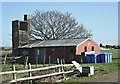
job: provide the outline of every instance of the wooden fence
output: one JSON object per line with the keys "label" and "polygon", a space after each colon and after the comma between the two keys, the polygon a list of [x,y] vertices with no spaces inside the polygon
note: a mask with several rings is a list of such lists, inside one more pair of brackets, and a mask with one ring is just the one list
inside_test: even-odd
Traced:
{"label": "wooden fence", "polygon": [[[31,65],[29,62],[28,66],[28,70],[21,70],[17,71],[15,68],[15,65],[13,65],[13,71],[4,72],[0,72],[0,75],[9,74],[13,74],[13,80],[9,81],[9,83],[16,83],[20,81],[24,81],[29,80],[32,82],[33,79],[38,79],[42,78],[49,77],[57,75],[62,75],[63,77],[64,78],[65,78],[65,74],[70,73],[75,71],[73,70],[64,71],[64,67],[69,66],[73,66],[73,64],[61,64],[53,66],[45,67],[41,68],[31,69]],[[43,70],[54,69],[54,68],[58,68],[59,69],[58,72],[47,74],[42,75],[38,76],[32,76],[32,73],[31,72],[39,71]],[[16,74],[21,73],[26,73],[26,71],[29,75],[29,77],[22,78],[18,78],[18,80]]]}

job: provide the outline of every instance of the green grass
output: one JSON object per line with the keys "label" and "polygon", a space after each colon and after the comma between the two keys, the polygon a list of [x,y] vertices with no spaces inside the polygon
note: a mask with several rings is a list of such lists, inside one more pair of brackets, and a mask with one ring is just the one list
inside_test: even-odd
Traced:
{"label": "green grass", "polygon": [[[0,71],[4,72],[8,71],[12,71],[12,64],[5,64],[7,65],[2,65],[2,70]],[[14,64],[15,66],[16,71],[23,70],[28,70],[28,66],[27,65],[25,69],[23,64]],[[53,66],[57,64],[50,64],[52,65],[44,64],[46,65],[40,64],[39,63],[36,67],[35,63],[34,65],[31,65],[32,70],[33,69],[36,68],[46,67],[49,66]],[[7,74],[9,75],[2,75],[3,80],[1,81],[5,81],[12,80],[12,74]],[[15,74],[17,75],[17,79],[18,78],[28,77],[28,72],[24,72],[26,73],[19,73]]]}
{"label": "green grass", "polygon": [[[81,77],[79,78],[80,77],[77,78],[64,81],[64,83],[69,82],[81,82],[88,81],[94,79],[99,79],[103,77],[104,75],[109,74],[113,72],[118,70],[118,60],[120,63],[120,60],[114,59],[113,60],[111,63],[98,63],[96,64],[92,63],[86,64],[88,63],[84,64],[79,64],[82,66],[94,66],[95,70],[95,75],[91,77]],[[111,50],[103,50],[100,52],[108,52],[112,53],[112,57],[114,58],[118,58],[118,49],[113,49]],[[7,65],[2,65],[2,71],[12,71],[12,65],[10,64],[5,64]],[[22,64],[15,64],[16,68],[16,70],[24,70],[24,65]],[[37,68],[49,66],[48,64],[42,65],[44,64],[38,64],[37,67],[36,67],[35,63],[33,66],[32,64],[32,70],[33,68]],[[27,73],[23,73],[25,74],[18,74],[19,77],[21,77],[25,75],[27,75]],[[69,70],[70,67],[65,67],[66,70]],[[11,53],[10,51],[9,53]],[[54,63],[53,65],[55,65]]]}
{"label": "green grass", "polygon": [[[114,59],[112,63],[105,63],[91,64],[80,64],[83,66],[95,66],[95,69],[99,69],[100,68],[104,69],[104,67],[108,67],[109,68],[108,66],[113,67],[114,64],[116,64],[116,62]],[[103,50],[100,52],[108,52],[112,53],[113,57],[114,58],[118,58],[118,49],[113,49],[111,50]],[[12,69],[11,70],[12,65],[11,64],[7,64],[2,66],[2,71],[11,71]],[[25,69],[23,67],[25,66],[22,64],[15,64],[15,65],[18,70],[23,69]],[[48,66],[50,65],[45,64],[47,65],[38,64],[38,67]],[[6,52],[6,54],[11,53],[11,51],[2,51],[0,49],[0,52],[4,52],[5,53]],[[32,65],[32,68],[36,68],[36,65]],[[53,63],[53,65],[54,65],[54,64]],[[109,69],[108,68],[108,70],[109,70]]]}
{"label": "green grass", "polygon": [[[112,63],[105,63],[91,64],[81,64],[81,66],[94,66],[95,71],[95,75],[91,77],[77,77],[77,78],[64,81],[65,82],[84,82],[94,79],[99,79],[103,77],[104,75],[112,73],[115,71],[118,71],[118,61],[114,60],[113,61]],[[120,62],[120,61],[119,60],[119,62]]]}
{"label": "green grass", "polygon": [[[65,82],[86,82],[90,80],[99,79],[101,79],[104,75],[113,73],[114,72],[118,72],[118,64],[120,61],[120,60],[114,59],[113,60],[111,63],[101,63],[93,64],[95,63],[83,64],[79,64],[82,66],[94,66],[95,71],[95,75],[91,77],[77,77],[77,78],[64,81]],[[108,52],[112,53],[113,57],[114,58],[118,58],[119,57],[118,54],[118,49],[114,49],[110,50],[105,50],[101,52]]]}
{"label": "green grass", "polygon": [[108,52],[112,53],[113,57],[111,58],[118,58],[119,56],[118,57],[118,52],[120,49],[113,49],[109,50],[101,50],[101,52],[105,52],[110,53]]}
{"label": "green grass", "polygon": [[12,50],[6,51],[0,50],[0,56],[11,54],[12,54]]}

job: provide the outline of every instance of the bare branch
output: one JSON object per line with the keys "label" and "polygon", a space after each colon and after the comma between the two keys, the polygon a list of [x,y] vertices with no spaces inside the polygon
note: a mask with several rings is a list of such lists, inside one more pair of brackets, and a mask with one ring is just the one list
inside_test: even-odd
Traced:
{"label": "bare branch", "polygon": [[34,14],[31,19],[31,37],[36,39],[38,38],[42,40],[58,39],[71,38],[79,38],[88,37],[92,36],[91,31],[89,31],[86,29],[85,29],[83,25],[79,25],[73,17],[71,15],[73,14],[68,13],[68,12],[64,14],[60,13],[61,12],[53,11],[41,12],[37,10],[36,10]]}

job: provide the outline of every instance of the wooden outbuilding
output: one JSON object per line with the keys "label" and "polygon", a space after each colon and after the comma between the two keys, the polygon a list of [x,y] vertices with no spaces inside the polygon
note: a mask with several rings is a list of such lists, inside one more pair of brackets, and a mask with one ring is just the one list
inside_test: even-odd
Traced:
{"label": "wooden outbuilding", "polygon": [[67,63],[69,63],[73,60],[77,60],[75,61],[80,62],[81,60],[81,53],[86,52],[95,51],[93,52],[98,53],[100,52],[100,48],[98,44],[91,39],[89,38],[85,38],[81,39],[66,39],[58,40],[54,40],[38,41],[40,40],[32,41],[32,42],[28,44],[23,46],[19,46],[18,51],[19,55],[26,56],[30,57],[29,58],[29,62],[34,63],[36,62],[36,59],[38,63],[55,63],[57,62],[57,58],[61,59],[65,59],[66,64]]}

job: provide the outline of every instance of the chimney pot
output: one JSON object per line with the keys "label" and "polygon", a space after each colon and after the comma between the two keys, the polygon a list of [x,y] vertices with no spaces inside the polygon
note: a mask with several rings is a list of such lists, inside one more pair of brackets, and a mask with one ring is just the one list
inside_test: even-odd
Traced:
{"label": "chimney pot", "polygon": [[28,21],[30,19],[30,15],[25,14],[24,17],[24,21]]}

